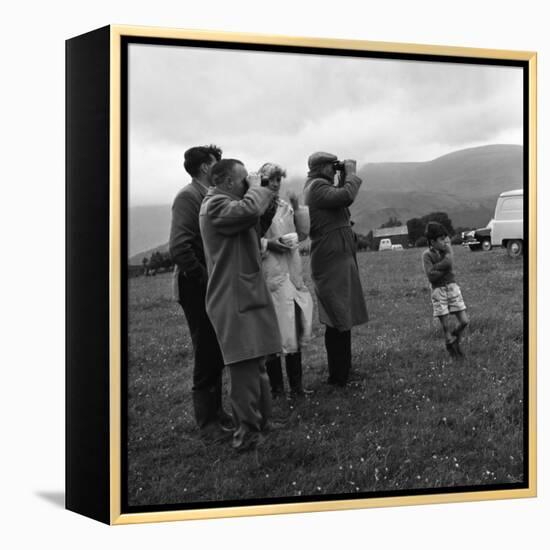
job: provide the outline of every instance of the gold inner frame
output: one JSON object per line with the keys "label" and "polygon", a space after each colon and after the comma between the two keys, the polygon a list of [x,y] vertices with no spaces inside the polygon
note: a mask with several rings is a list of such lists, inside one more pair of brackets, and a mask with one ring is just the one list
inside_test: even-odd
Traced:
{"label": "gold inner frame", "polygon": [[[537,305],[536,301],[537,187],[536,183],[537,135],[536,119],[537,105],[537,54],[533,52],[351,40],[250,34],[244,33],[114,25],[110,27],[110,290],[110,503],[110,517],[112,525],[168,521],[341,510],[380,507],[523,498],[537,496],[536,385],[536,333]],[[120,162],[121,66],[121,36],[201,40],[274,45],[379,51],[395,53],[439,55],[527,61],[529,73],[529,120],[529,236],[528,241],[529,277],[528,281],[529,319],[528,364],[529,396],[528,427],[529,439],[529,472],[528,487],[518,489],[408,496],[313,502],[262,505],[122,514],[121,509],[121,266],[121,166]]]}

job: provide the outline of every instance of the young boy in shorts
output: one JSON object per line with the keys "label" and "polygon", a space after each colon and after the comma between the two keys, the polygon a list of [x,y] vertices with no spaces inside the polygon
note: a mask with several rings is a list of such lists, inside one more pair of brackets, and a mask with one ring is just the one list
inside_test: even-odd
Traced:
{"label": "young boy in shorts", "polygon": [[[459,286],[455,281],[455,276],[453,270],[453,253],[448,233],[445,227],[437,222],[428,222],[425,233],[428,243],[428,249],[423,252],[422,259],[424,270],[432,287],[431,297],[434,317],[438,317],[444,332],[446,348],[451,356],[460,358],[464,356],[463,352],[460,346],[460,341],[463,331],[469,325],[469,320]],[[451,330],[450,314],[455,315],[458,324]]]}

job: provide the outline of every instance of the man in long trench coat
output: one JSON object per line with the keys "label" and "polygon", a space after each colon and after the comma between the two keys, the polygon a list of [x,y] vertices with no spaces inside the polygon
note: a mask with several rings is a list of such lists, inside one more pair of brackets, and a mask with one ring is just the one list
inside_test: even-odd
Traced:
{"label": "man in long trench coat", "polygon": [[357,196],[362,180],[355,175],[355,161],[348,160],[344,161],[345,168],[343,177],[338,186],[334,186],[336,156],[329,153],[318,152],[311,155],[308,160],[309,173],[304,190],[305,202],[309,207],[311,226],[310,230],[311,246],[311,272],[318,304],[320,322],[326,325],[325,338],[329,374],[327,383],[341,387],[347,384],[351,367],[351,328],[369,321],[356,258],[356,243],[351,226],[349,207]]}
{"label": "man in long trench coat", "polygon": [[281,339],[274,307],[261,270],[260,244],[257,227],[261,215],[267,208],[274,194],[268,187],[261,187],[259,176],[250,178],[243,163],[234,159],[223,159],[212,168],[213,187],[208,192],[201,206],[199,220],[209,278],[206,295],[206,309],[216,333],[225,364],[229,369],[231,385],[230,398],[236,430],[233,437],[233,448],[243,449],[259,442],[271,416],[271,393],[265,365],[265,356],[281,352]]}

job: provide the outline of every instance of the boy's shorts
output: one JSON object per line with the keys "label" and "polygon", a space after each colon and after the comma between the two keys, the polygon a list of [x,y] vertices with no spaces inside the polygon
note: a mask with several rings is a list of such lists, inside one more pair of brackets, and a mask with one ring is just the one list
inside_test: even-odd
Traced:
{"label": "boy's shorts", "polygon": [[463,299],[459,286],[455,283],[451,283],[441,287],[432,288],[431,298],[433,307],[433,313],[434,317],[438,317],[452,313],[456,313],[467,309]]}

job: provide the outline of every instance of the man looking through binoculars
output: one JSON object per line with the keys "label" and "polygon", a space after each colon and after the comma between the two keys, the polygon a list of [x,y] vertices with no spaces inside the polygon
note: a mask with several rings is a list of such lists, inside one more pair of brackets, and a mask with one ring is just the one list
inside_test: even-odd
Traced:
{"label": "man looking through binoculars", "polygon": [[[311,246],[311,273],[318,302],[319,316],[320,322],[326,325],[325,338],[329,374],[327,382],[332,385],[344,387],[348,382],[351,365],[351,327],[367,322],[368,317],[356,259],[356,244],[351,225],[349,206],[354,202],[362,182],[356,174],[356,161],[347,159],[341,162],[332,153],[318,152],[311,155],[308,160],[309,173],[304,189],[305,203],[309,208],[311,224],[310,230]],[[339,180],[336,186],[334,180],[338,173]]]}

